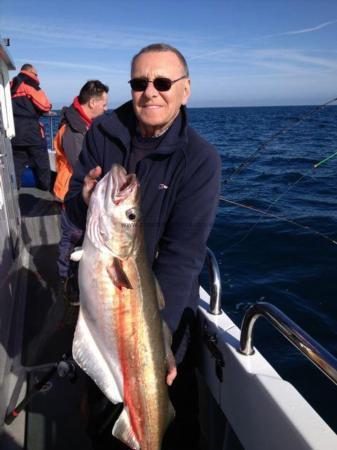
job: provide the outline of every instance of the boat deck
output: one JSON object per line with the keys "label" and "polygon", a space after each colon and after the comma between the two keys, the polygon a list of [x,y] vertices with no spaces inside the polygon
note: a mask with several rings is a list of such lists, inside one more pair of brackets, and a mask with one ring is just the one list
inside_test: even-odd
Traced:
{"label": "boat deck", "polygon": [[[59,284],[56,265],[60,228],[59,221],[60,205],[54,201],[51,194],[34,188],[20,189],[19,201],[22,218],[22,227],[23,251],[27,254],[23,256],[25,276],[20,279],[20,290],[25,291],[26,305],[23,332],[22,354],[20,370],[27,382],[27,392],[31,390],[36,382],[42,378],[51,368],[55,362],[59,362],[65,354],[70,355],[73,334],[79,308],[66,306],[59,294]],[[85,424],[81,420],[80,409],[83,375],[76,369],[77,378],[72,381],[68,376],[60,378],[56,373],[40,392],[32,398],[26,409],[26,450],[65,450],[79,448],[86,450],[92,448],[85,431]],[[0,447],[9,450],[18,448],[11,440]],[[16,419],[7,431],[10,437],[10,428],[15,426]],[[13,408],[19,399],[13,399]]]}

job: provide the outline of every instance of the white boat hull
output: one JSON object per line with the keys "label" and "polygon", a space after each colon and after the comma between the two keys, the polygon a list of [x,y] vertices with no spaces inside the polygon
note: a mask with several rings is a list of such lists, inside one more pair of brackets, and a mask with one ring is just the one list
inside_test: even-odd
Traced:
{"label": "white boat hull", "polygon": [[224,312],[219,316],[215,316],[208,313],[209,296],[201,289],[201,298],[199,310],[200,329],[202,334],[207,326],[207,334],[217,334],[217,346],[223,357],[224,365],[222,369],[223,377],[222,383],[218,378],[215,369],[215,359],[206,345],[202,343],[202,356],[200,366],[201,381],[209,388],[202,388],[200,393],[210,392],[218,407],[217,416],[222,412],[222,418],[223,426],[215,430],[211,422],[220,419],[211,414],[210,408],[215,409],[209,398],[202,398],[201,421],[203,432],[209,446],[208,450],[227,450],[232,449],[225,433],[226,418],[244,448],[248,450],[300,450],[304,449],[327,450],[337,449],[337,436],[310,405],[290,383],[281,378],[275,370],[257,350],[250,356],[245,356],[238,352],[240,336],[240,330]]}

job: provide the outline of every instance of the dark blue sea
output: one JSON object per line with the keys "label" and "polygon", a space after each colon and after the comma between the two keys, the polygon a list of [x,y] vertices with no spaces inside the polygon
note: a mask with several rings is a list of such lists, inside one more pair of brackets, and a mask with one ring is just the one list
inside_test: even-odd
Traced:
{"label": "dark blue sea", "polygon": [[[250,305],[261,301],[269,302],[278,307],[337,358],[337,245],[331,241],[337,239],[337,157],[331,159],[314,170],[314,165],[337,151],[337,106],[329,106],[296,125],[297,121],[315,107],[309,106],[293,107],[207,108],[189,109],[190,122],[199,133],[216,146],[222,158],[223,176],[222,195],[225,199],[256,208],[287,219],[283,220],[224,202],[220,203],[215,224],[209,240],[209,246],[216,255],[220,268],[222,280],[222,304],[225,311],[237,325],[241,324],[244,313]],[[331,382],[270,325],[262,318],[256,323],[254,344],[275,367],[282,377],[291,382],[337,433],[337,387]],[[260,151],[256,151],[278,131],[294,126]],[[253,154],[257,156],[240,173],[232,173]]]}

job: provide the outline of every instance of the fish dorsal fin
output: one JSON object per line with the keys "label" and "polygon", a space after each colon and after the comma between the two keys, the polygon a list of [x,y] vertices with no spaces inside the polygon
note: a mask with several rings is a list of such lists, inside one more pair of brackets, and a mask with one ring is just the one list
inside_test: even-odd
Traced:
{"label": "fish dorsal fin", "polygon": [[164,298],[163,293],[159,284],[158,280],[155,278],[156,293],[157,295],[158,305],[160,310],[164,309],[165,305],[165,301]]}
{"label": "fish dorsal fin", "polygon": [[112,434],[118,439],[128,445],[131,449],[136,450],[140,450],[140,444],[137,439],[132,429],[130,422],[129,416],[126,409],[124,408],[121,414],[115,424],[112,430]]}
{"label": "fish dorsal fin", "polygon": [[132,289],[132,286],[126,274],[123,269],[122,265],[122,261],[116,257],[115,258],[114,256],[112,265],[108,267],[107,268],[108,273],[114,285],[119,289],[125,288],[128,289]]}
{"label": "fish dorsal fin", "polygon": [[79,262],[83,255],[83,249],[80,247],[76,247],[74,251],[71,253],[70,257],[71,261]]}

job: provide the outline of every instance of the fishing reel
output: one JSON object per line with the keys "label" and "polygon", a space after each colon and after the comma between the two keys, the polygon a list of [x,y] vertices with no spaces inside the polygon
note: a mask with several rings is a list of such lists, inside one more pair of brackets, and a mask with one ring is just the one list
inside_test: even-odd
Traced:
{"label": "fishing reel", "polygon": [[71,357],[64,353],[61,360],[57,362],[41,365],[25,367],[23,369],[28,374],[40,370],[45,370],[49,369],[48,371],[40,380],[36,381],[32,388],[27,393],[23,400],[13,409],[6,415],[4,422],[8,425],[12,423],[18,416],[21,412],[39,392],[46,392],[52,387],[50,380],[56,375],[60,378],[68,378],[71,383],[75,382],[77,378],[76,369],[76,363]]}

